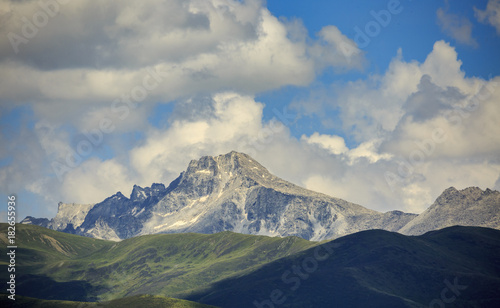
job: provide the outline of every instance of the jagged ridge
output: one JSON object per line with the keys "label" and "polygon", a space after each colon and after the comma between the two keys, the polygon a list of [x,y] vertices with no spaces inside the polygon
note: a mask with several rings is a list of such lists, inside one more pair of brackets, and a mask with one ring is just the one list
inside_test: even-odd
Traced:
{"label": "jagged ridge", "polygon": [[455,187],[450,187],[443,192],[429,208],[407,224],[400,230],[401,233],[409,235],[418,235],[426,232],[456,225],[467,226],[479,226],[499,229],[500,225],[500,192],[487,189],[484,191],[477,187],[470,187],[459,191]]}

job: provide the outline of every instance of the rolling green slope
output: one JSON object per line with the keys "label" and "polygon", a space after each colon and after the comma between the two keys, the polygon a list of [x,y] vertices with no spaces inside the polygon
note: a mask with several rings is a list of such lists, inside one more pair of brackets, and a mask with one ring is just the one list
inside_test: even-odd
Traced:
{"label": "rolling green slope", "polygon": [[[500,231],[486,228],[468,227],[452,227],[418,236],[408,236],[380,230],[364,231],[327,242],[315,243],[294,237],[276,238],[224,232],[210,235],[200,234],[170,234],[142,236],[118,242],[104,241],[62,233],[31,225],[19,225],[17,229],[17,294],[45,300],[21,299],[31,301],[25,307],[73,307],[71,302],[48,302],[44,300],[89,301],[109,301],[109,307],[151,307],[164,300],[156,297],[139,297],[144,294],[174,297],[225,308],[242,307],[424,307],[500,307]],[[6,224],[0,224],[0,255],[6,254]],[[97,303],[78,303],[87,307],[99,307]],[[0,278],[5,281],[7,271],[1,271]],[[1,258],[4,266],[7,259]]]}
{"label": "rolling green slope", "polygon": [[486,228],[466,227],[453,227],[414,237],[378,230],[365,231],[337,239],[322,245],[270,263],[246,276],[228,279],[220,282],[214,283],[210,289],[186,298],[194,301],[213,304],[222,307],[426,307],[500,307],[500,231]]}
{"label": "rolling green slope", "polygon": [[188,301],[157,296],[147,295],[140,295],[103,302],[76,302],[68,301],[46,300],[18,296],[16,301],[9,300],[6,295],[0,293],[0,306],[4,307],[21,308],[101,308],[117,308],[130,307],[153,308],[205,308],[216,307]]}
{"label": "rolling green slope", "polygon": [[[17,258],[18,294],[44,299],[85,300],[106,300],[141,294],[158,294],[174,297],[186,297],[194,290],[198,291],[216,281],[230,277],[247,273],[260,266],[269,262],[301,251],[318,244],[295,237],[277,238],[237,234],[229,231],[211,235],[199,234],[165,234],[136,237],[119,242],[110,242],[63,233],[32,225],[17,225]],[[0,253],[5,256],[6,242],[5,233],[7,224],[0,224],[1,242]],[[2,278],[6,275],[5,271],[0,274]],[[7,262],[5,257],[1,262]]]}

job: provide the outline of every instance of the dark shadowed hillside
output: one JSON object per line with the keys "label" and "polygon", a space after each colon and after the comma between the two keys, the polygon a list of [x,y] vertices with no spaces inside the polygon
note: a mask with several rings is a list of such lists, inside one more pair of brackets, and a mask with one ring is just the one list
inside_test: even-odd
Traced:
{"label": "dark shadowed hillside", "polygon": [[[230,279],[214,284],[210,289],[188,299],[225,307],[424,307],[428,307],[434,300],[435,307],[444,302],[440,295],[445,294],[445,301],[454,298],[445,307],[500,307],[500,231],[485,228],[453,227],[416,237],[411,237],[379,230],[365,231],[350,235],[294,255],[273,262],[246,276]],[[445,291],[451,285],[456,285],[456,289]]]}

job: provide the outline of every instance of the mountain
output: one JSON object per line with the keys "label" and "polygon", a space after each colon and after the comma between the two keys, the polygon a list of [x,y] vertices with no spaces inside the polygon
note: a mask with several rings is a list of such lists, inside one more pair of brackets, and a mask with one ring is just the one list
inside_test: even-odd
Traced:
{"label": "mountain", "polygon": [[134,185],[130,198],[126,198],[120,191],[112,196],[97,204],[67,204],[60,202],[57,214],[52,220],[35,218],[30,216],[26,217],[21,223],[38,225],[51,229],[74,234],[80,234],[97,238],[104,238],[112,240],[119,240],[136,235],[141,228],[142,222],[148,218],[149,213],[148,208],[159,201],[169,190],[162,184],[154,184],[150,187],[144,188]]}
{"label": "mountain", "polygon": [[346,236],[324,244],[272,262],[244,276],[231,278],[213,284],[211,288],[202,291],[186,298],[191,300],[223,307],[266,307],[420,307],[472,307],[493,308],[500,307],[500,231],[491,229],[475,227],[451,227],[416,237],[403,235],[380,230],[369,230]]}
{"label": "mountain", "polygon": [[167,188],[162,184],[154,184],[150,187],[144,188],[134,185],[130,198],[126,198],[121,192],[119,192],[94,206],[89,210],[82,224],[77,228],[75,233],[102,239],[118,240],[132,237],[139,234],[143,227],[143,224],[150,219],[153,206],[159,202],[166,194],[172,190],[170,186]]}
{"label": "mountain", "polygon": [[61,205],[57,216],[49,222],[28,217],[22,222],[42,225],[52,229],[101,239],[120,240],[139,235],[163,233],[177,233],[192,232],[209,234],[225,231],[230,231],[247,234],[278,236],[296,236],[310,240],[321,240],[330,239],[363,230],[378,228],[394,231],[398,230],[417,215],[397,212],[380,213],[346,201],[308,190],[288,182],[275,176],[248,155],[234,152],[214,157],[206,156],[190,162],[188,168],[166,188],[163,184],[155,184],[150,188],[135,186],[129,199],[119,192],[96,205],[74,206],[74,210],[67,210],[72,206]]}
{"label": "mountain", "polygon": [[456,225],[467,226],[479,226],[499,229],[500,225],[500,192],[487,189],[484,191],[477,187],[471,187],[461,190],[450,187],[441,194],[429,208],[399,230],[400,233],[411,235],[419,235],[434,230]]}
{"label": "mountain", "polygon": [[[152,208],[151,217],[144,225],[140,234],[184,232],[213,233],[227,230],[245,234],[254,234],[274,236],[297,236],[310,240],[322,240],[358,231],[358,227],[352,224],[350,220],[357,219],[361,221],[373,216],[383,217],[385,215],[349,202],[305,189],[274,176],[265,168],[246,154],[233,152],[215,157],[206,156],[198,160],[191,161],[186,171],[175,181],[176,187]],[[401,217],[396,221],[391,221],[392,225],[406,217]]]}
{"label": "mountain", "polygon": [[[418,236],[407,236],[397,233],[380,230],[363,231],[323,243],[311,242],[295,237],[280,238],[223,232],[215,234],[161,234],[140,236],[118,242],[100,240],[60,232],[32,225],[17,225],[16,229],[18,250],[16,256],[16,295],[52,300],[95,301],[111,301],[119,307],[136,307],[141,294],[172,297],[223,307],[424,307],[500,307],[500,231],[488,228],[472,227],[451,227]],[[5,254],[7,224],[0,224],[0,254]],[[45,303],[45,307],[56,307],[59,303],[29,300],[32,305]],[[6,281],[7,271],[0,271],[0,280]],[[6,258],[0,260],[1,265],[6,265]],[[149,300],[139,306],[148,307]]]}
{"label": "mountain", "polygon": [[49,220],[44,218],[38,219],[28,216],[24,221],[24,223],[29,223],[38,225],[49,228],[54,230],[58,230],[66,232],[74,232],[74,227],[82,224],[88,212],[95,204],[76,204],[74,203],[68,204],[60,202],[58,205],[58,210],[57,214],[53,219]]}

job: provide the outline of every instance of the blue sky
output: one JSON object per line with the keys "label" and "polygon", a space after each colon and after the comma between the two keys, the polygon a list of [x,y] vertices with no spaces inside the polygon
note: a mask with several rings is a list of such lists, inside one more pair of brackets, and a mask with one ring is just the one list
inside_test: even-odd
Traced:
{"label": "blue sky", "polygon": [[110,1],[105,5],[80,1],[43,8],[35,1],[5,1],[0,4],[0,58],[0,179],[3,198],[13,193],[19,197],[19,216],[54,217],[59,200],[68,203],[96,203],[118,191],[129,194],[134,184],[149,186],[155,182],[170,183],[192,160],[204,155],[218,155],[234,150],[249,153],[273,173],[297,184],[381,211],[397,209],[417,213],[427,208],[442,191],[450,186],[500,189],[500,136],[498,126],[500,111],[500,57],[500,0],[471,1],[337,1],[317,0],[313,1],[153,0],[137,3],[130,1]]}

